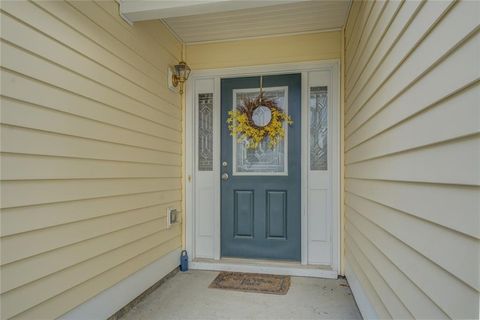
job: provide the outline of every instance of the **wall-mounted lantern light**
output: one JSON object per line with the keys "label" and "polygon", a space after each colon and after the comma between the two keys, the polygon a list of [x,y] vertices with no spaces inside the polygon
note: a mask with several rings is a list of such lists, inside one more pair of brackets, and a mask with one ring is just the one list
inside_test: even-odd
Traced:
{"label": "wall-mounted lantern light", "polygon": [[169,85],[171,89],[179,87],[179,94],[183,94],[184,83],[188,78],[191,71],[190,67],[183,61],[180,61],[179,64],[175,65],[173,69],[174,70],[169,70],[169,81]]}

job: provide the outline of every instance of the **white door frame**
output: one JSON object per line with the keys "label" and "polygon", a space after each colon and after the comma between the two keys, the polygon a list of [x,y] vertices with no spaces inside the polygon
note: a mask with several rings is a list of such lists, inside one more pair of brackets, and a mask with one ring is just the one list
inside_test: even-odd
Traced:
{"label": "white door frame", "polygon": [[[187,82],[185,107],[185,170],[184,175],[185,197],[185,246],[195,267],[195,251],[195,193],[196,171],[195,167],[196,155],[196,134],[195,121],[196,113],[195,106],[196,92],[193,84],[200,79],[209,79],[214,81],[214,102],[213,131],[217,130],[218,134],[214,135],[213,172],[214,182],[214,202],[213,206],[214,218],[212,227],[213,231],[213,255],[209,258],[218,263],[212,265],[210,269],[219,270],[232,270],[231,264],[223,269],[220,257],[220,134],[220,79],[225,78],[293,73],[302,73],[302,126],[301,131],[302,147],[301,161],[302,165],[301,184],[301,265],[308,265],[308,216],[307,212],[308,194],[308,171],[307,173],[309,131],[308,114],[309,74],[316,71],[330,71],[331,77],[328,100],[332,104],[329,128],[329,133],[332,137],[329,141],[333,147],[329,151],[329,165],[332,169],[331,182],[331,222],[331,263],[329,267],[335,277],[339,273],[340,263],[340,185],[340,152],[341,148],[340,133],[341,122],[340,101],[340,61],[337,59],[308,62],[255,66],[202,70],[192,72]],[[324,276],[331,277],[332,273],[326,274],[317,272],[317,276]],[[197,268],[209,268],[200,263]],[[301,271],[300,275],[309,275]],[[294,272],[284,272],[290,274],[297,274]],[[262,267],[263,272],[269,271]]]}

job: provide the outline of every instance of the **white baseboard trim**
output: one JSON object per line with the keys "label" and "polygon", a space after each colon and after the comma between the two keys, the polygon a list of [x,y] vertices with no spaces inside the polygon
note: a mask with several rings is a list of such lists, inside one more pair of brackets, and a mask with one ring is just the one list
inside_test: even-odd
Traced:
{"label": "white baseboard trim", "polygon": [[364,291],[357,277],[348,264],[345,264],[345,275],[352,292],[354,298],[356,302],[361,314],[364,319],[379,319],[379,318],[373,306]]}
{"label": "white baseboard trim", "polygon": [[200,260],[199,261],[195,260],[189,262],[191,269],[217,271],[224,271],[268,274],[298,276],[311,277],[337,279],[338,275],[336,271],[326,268],[311,266],[304,266],[300,264],[291,264],[287,263],[283,264],[274,262],[270,264],[263,262],[259,263],[251,262],[224,262],[221,260],[215,260],[205,259],[204,261]]}
{"label": "white baseboard trim", "polygon": [[163,257],[152,263],[111,287],[105,290],[99,294],[60,317],[59,319],[66,320],[83,320],[87,319],[92,320],[103,320],[108,318],[118,311],[173,270],[179,266],[180,256],[180,248],[169,253]]}

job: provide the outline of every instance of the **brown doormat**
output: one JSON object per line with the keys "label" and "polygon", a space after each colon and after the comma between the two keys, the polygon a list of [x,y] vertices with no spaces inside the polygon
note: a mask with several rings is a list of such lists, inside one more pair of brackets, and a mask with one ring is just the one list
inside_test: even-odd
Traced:
{"label": "brown doormat", "polygon": [[210,285],[209,288],[223,289],[257,293],[284,295],[288,292],[290,285],[290,276],[270,275],[262,274],[231,272],[221,272]]}

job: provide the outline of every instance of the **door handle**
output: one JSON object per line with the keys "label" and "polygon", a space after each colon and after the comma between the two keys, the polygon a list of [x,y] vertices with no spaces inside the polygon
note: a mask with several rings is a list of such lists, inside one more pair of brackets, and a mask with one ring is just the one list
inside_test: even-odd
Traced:
{"label": "door handle", "polygon": [[225,181],[228,180],[229,176],[228,173],[223,173],[221,177],[221,179]]}

